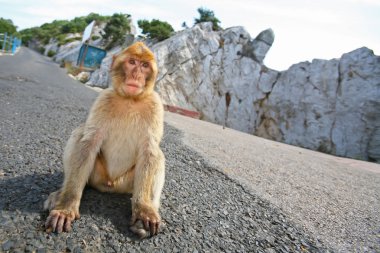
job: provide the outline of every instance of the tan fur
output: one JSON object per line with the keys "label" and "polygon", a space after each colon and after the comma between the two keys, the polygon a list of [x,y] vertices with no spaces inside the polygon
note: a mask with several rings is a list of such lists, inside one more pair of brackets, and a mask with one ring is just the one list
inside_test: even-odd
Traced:
{"label": "tan fur", "polygon": [[[64,154],[64,170],[65,176],[62,188],[58,191],[50,195],[44,206],[51,211],[45,225],[47,230],[59,232],[69,230],[74,217],[79,218],[79,205],[83,190],[86,183],[99,190],[107,192],[132,193],[132,212],[131,229],[141,236],[141,221],[148,234],[154,235],[158,231],[161,219],[158,213],[159,203],[165,175],[165,158],[159,146],[163,133],[163,105],[157,93],[153,91],[155,81],[157,74],[157,68],[153,53],[142,43],[139,41],[115,57],[112,68],[113,87],[101,92],[91,109],[88,118],[84,124],[74,130],[66,146]],[[132,81],[136,83],[138,81],[142,88],[137,90],[139,93],[129,93],[125,86]],[[132,57],[138,60],[139,65],[132,65],[125,62]],[[149,62],[149,69],[141,67],[144,62]],[[145,79],[140,79],[143,74]]]}

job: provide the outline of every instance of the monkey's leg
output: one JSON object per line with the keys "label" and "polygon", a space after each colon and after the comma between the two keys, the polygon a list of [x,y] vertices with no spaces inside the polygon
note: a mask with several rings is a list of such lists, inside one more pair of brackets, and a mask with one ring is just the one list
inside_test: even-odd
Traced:
{"label": "monkey's leg", "polygon": [[121,176],[115,179],[111,179],[108,172],[106,165],[107,164],[102,152],[99,152],[96,159],[94,168],[91,173],[88,183],[90,186],[102,192],[130,193],[132,193],[133,188],[134,172],[134,166],[128,170]]}
{"label": "monkey's leg", "polygon": [[130,230],[142,238],[155,235],[160,231],[161,219],[158,211],[160,204],[160,200],[162,189],[164,184],[165,170],[165,157],[157,145],[152,148],[150,147],[143,151],[146,154],[140,157],[136,165],[134,183],[132,202],[132,217]]}
{"label": "monkey's leg", "polygon": [[88,184],[94,188],[102,192],[112,192],[113,190],[114,183],[113,182],[110,178],[106,167],[106,162],[101,152],[100,152],[97,157],[95,163],[94,169],[92,171],[89,179]]}
{"label": "monkey's leg", "polygon": [[53,192],[49,195],[47,200],[44,203],[44,210],[46,210],[51,211],[55,206],[60,193],[60,190],[56,190],[58,191]]}
{"label": "monkey's leg", "polygon": [[159,150],[161,159],[159,159],[159,163],[157,171],[155,176],[154,177],[153,185],[152,198],[152,203],[154,208],[158,211],[158,210],[160,206],[160,201],[162,190],[164,185],[165,177],[165,159],[163,154],[161,150]]}
{"label": "monkey's leg", "polygon": [[96,156],[100,148],[101,138],[100,133],[93,129],[89,129],[82,126],[74,130],[65,148],[63,163],[64,165],[64,182],[62,187],[58,192],[53,195],[55,202],[50,201],[50,213],[46,221],[45,226],[47,232],[56,231],[56,232],[69,231],[71,228],[72,221],[79,218],[79,209],[80,201],[84,187],[93,169]]}

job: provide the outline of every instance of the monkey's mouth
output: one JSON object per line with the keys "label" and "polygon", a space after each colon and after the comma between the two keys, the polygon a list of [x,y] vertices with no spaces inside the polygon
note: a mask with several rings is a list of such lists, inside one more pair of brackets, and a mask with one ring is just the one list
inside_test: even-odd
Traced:
{"label": "monkey's mouth", "polygon": [[127,86],[131,87],[140,88],[140,86],[138,82],[137,81],[127,80],[124,84]]}
{"label": "monkey's mouth", "polygon": [[129,94],[135,94],[139,92],[140,92],[141,88],[137,83],[126,83],[124,87],[125,92]]}
{"label": "monkey's mouth", "polygon": [[129,87],[140,88],[140,86],[136,84],[127,84],[125,85]]}

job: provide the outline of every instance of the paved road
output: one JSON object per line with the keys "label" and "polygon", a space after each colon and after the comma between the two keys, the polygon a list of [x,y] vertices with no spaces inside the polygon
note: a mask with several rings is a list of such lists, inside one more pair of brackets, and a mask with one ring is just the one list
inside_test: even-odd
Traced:
{"label": "paved road", "polygon": [[[0,251],[7,252],[197,252],[319,252],[344,251],[351,246],[351,250],[375,252],[380,249],[372,237],[359,245],[335,245],[319,236],[317,228],[313,230],[304,221],[295,218],[300,211],[302,217],[303,210],[290,212],[282,206],[275,185],[284,185],[284,192],[288,189],[286,172],[276,173],[277,168],[287,168],[297,166],[296,174],[309,167],[310,163],[320,163],[322,168],[330,163],[323,157],[309,161],[307,151],[299,159],[291,148],[270,152],[271,145],[266,146],[262,139],[244,135],[244,139],[251,139],[252,146],[248,145],[241,149],[253,150],[251,156],[256,156],[258,160],[242,160],[236,147],[245,142],[238,137],[231,136],[232,130],[225,131],[226,139],[220,143],[217,134],[220,127],[212,125],[209,133],[205,132],[210,127],[194,121],[189,122],[177,115],[167,114],[162,148],[167,158],[167,176],[163,194],[161,214],[168,227],[158,236],[140,241],[134,238],[127,226],[130,215],[130,196],[99,193],[92,189],[86,189],[80,210],[82,215],[81,219],[75,222],[71,233],[47,234],[42,229],[47,213],[42,211],[42,203],[49,193],[58,188],[62,181],[62,151],[69,134],[77,125],[85,120],[89,108],[98,93],[69,78],[63,70],[49,60],[23,47],[16,56],[0,56]],[[379,176],[376,165],[371,172],[369,168],[365,173],[369,173],[368,183],[371,190],[367,195],[374,198],[378,196]],[[378,218],[372,216],[376,211],[367,212],[364,206],[359,216],[368,219],[366,228],[379,227]],[[274,182],[261,185],[259,181],[272,181],[271,174],[259,173],[257,177],[249,171],[254,167],[264,171],[271,167],[278,178]],[[347,165],[347,172],[361,179],[359,172],[351,172],[351,165]],[[294,194],[304,195],[303,190],[295,185]],[[303,205],[309,206],[315,199],[305,199]],[[330,203],[339,204],[332,192]],[[373,209],[379,205],[378,198],[372,201]],[[362,189],[354,188],[362,194],[352,197],[364,196]],[[263,193],[272,187],[267,193],[273,195],[272,199]],[[323,182],[314,182],[315,185],[324,186]],[[279,161],[289,166],[280,167]],[[266,154],[259,153],[262,146]],[[289,206],[297,202],[289,200]],[[377,233],[371,230],[366,235]],[[188,134],[186,128],[193,128]],[[350,185],[357,186],[354,180]],[[199,123],[201,127],[194,132]],[[234,146],[229,139],[235,140]],[[224,159],[219,158],[225,152]],[[247,181],[252,179],[251,186]],[[231,145],[229,150],[225,145]]]}
{"label": "paved road", "polygon": [[246,189],[282,209],[291,220],[300,225],[336,252],[380,252],[380,165],[378,164],[337,157],[255,137],[230,129],[224,129],[220,126],[172,114],[166,114],[166,121],[184,133],[184,143],[208,158],[210,164],[231,178],[238,181]]}

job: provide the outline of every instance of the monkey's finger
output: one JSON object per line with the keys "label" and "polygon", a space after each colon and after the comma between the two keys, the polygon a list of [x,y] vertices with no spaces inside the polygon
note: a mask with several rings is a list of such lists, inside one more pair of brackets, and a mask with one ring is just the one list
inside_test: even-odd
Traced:
{"label": "monkey's finger", "polygon": [[66,216],[64,215],[59,215],[59,219],[58,219],[56,231],[59,233],[61,233],[63,231],[63,227],[65,222]]}
{"label": "monkey's finger", "polygon": [[148,219],[143,221],[145,230],[148,230],[149,232],[150,228],[150,222]]}
{"label": "monkey's finger", "polygon": [[70,219],[66,219],[64,226],[64,230],[65,232],[69,232],[71,230],[71,226],[72,220]]}
{"label": "monkey's finger", "polygon": [[59,216],[57,215],[52,215],[50,216],[49,216],[46,222],[45,228],[46,227],[50,232],[54,232],[56,230],[56,226]]}
{"label": "monkey's finger", "polygon": [[156,235],[157,231],[156,230],[156,223],[155,222],[151,222],[150,225],[150,234],[151,236]]}
{"label": "monkey's finger", "polygon": [[156,225],[156,233],[157,235],[160,230],[160,222],[157,222]]}

